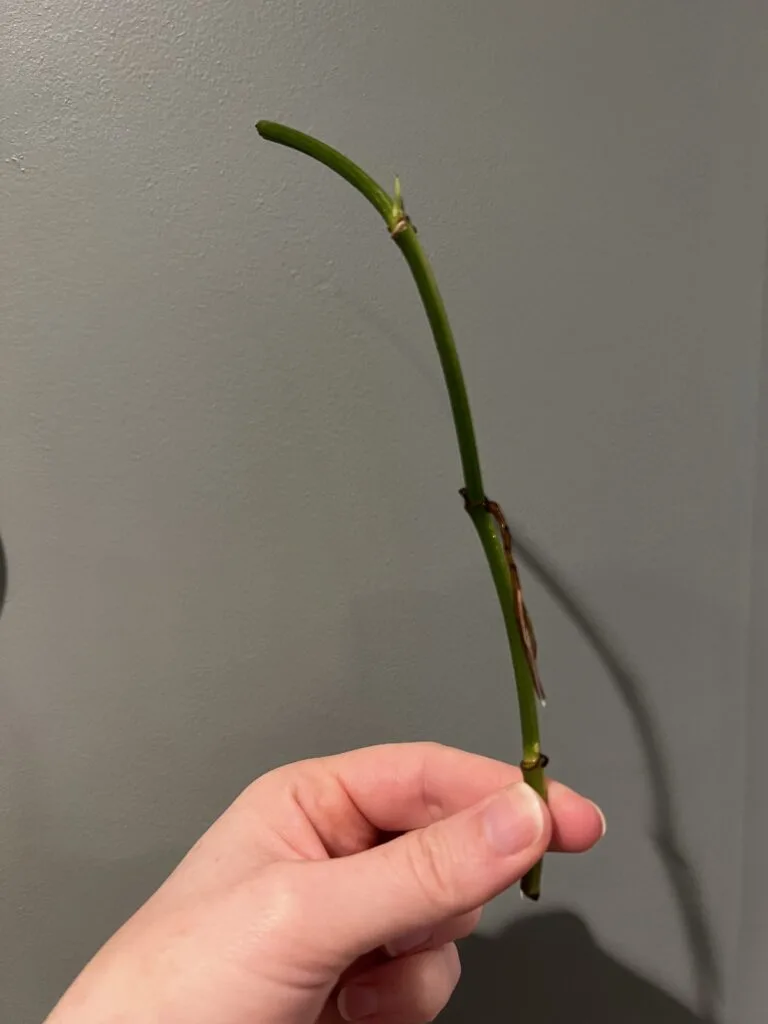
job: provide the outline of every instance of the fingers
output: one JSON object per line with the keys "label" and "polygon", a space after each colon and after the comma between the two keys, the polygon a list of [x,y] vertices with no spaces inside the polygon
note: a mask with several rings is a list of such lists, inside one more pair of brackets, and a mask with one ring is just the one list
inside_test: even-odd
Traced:
{"label": "fingers", "polygon": [[[379,843],[382,832],[399,833],[421,828],[472,806],[521,778],[520,770],[508,764],[434,743],[411,743],[373,747],[330,757],[300,762],[273,771],[252,784],[202,838],[175,876],[175,888],[200,894],[245,880],[255,871],[277,861],[320,860],[357,854]],[[558,783],[550,781],[548,799],[551,818],[551,849],[579,853],[592,847],[604,831],[602,815],[594,804]]]}
{"label": "fingers", "polygon": [[421,929],[434,929],[445,920],[469,913],[517,881],[543,855],[550,837],[551,820],[544,804],[528,785],[518,782],[473,807],[360,854],[311,864],[282,866],[286,882],[293,890],[297,905],[303,907],[302,924],[305,939],[340,967],[379,946],[385,946]]}
{"label": "fingers", "polygon": [[547,800],[552,819],[552,834],[549,848],[554,851],[572,853],[581,853],[589,850],[606,834],[606,820],[604,814],[597,805],[557,782],[549,782]]}
{"label": "fingers", "polygon": [[520,780],[520,768],[471,753],[433,743],[408,743],[376,746],[323,759],[323,765],[346,791],[364,816],[378,829],[387,832],[400,832],[422,827],[472,805],[491,793]]}
{"label": "fingers", "polygon": [[[386,832],[403,832],[423,827],[475,804],[498,790],[521,780],[522,774],[519,767],[472,753],[434,743],[387,744],[348,752],[314,762],[331,774],[365,820],[379,830]],[[553,818],[552,849],[567,852],[583,852],[591,848],[606,831],[602,812],[592,803],[556,781],[549,781],[548,802]],[[305,810],[310,811],[313,802],[304,800]]]}
{"label": "fingers", "polygon": [[460,964],[456,946],[451,943],[437,949],[431,949],[378,966],[359,976],[342,989],[338,998],[338,1011],[343,1021],[364,1021],[374,1024],[421,1024],[434,1019],[444,1008],[455,988],[460,976]]}
{"label": "fingers", "polygon": [[[247,798],[251,807],[258,802],[259,821],[266,823],[312,860],[322,855],[343,856],[371,847],[378,832],[400,833],[423,827],[471,806],[492,793],[521,780],[520,768],[471,753],[431,743],[412,743],[377,746],[287,766],[258,781]],[[548,797],[553,818],[553,849],[579,853],[591,847],[604,832],[600,811],[591,803],[555,781],[550,783]],[[296,804],[286,797],[292,792],[299,802],[302,815],[296,815]],[[311,835],[306,831],[307,822],[312,826]]]}

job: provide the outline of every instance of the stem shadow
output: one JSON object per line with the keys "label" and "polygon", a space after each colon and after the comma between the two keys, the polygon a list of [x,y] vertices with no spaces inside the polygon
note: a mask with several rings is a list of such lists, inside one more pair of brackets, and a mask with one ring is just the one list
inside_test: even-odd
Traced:
{"label": "stem shadow", "polygon": [[447,396],[440,376],[438,364],[431,358],[425,358],[420,348],[414,346],[410,340],[406,338],[393,321],[383,312],[381,308],[368,299],[364,302],[359,301],[354,293],[339,285],[334,287],[333,295],[371,331],[374,338],[384,338],[409,365],[427,385],[430,392],[440,406],[447,409]]}
{"label": "stem shadow", "polygon": [[8,588],[8,572],[6,551],[2,536],[0,536],[0,615],[1,617],[5,606]]}
{"label": "stem shadow", "polygon": [[613,643],[568,585],[531,541],[514,529],[515,542],[521,558],[532,574],[574,624],[604,666],[628,712],[638,737],[651,792],[654,824],[651,838],[667,876],[683,923],[692,958],[697,991],[697,1001],[702,1021],[715,1023],[721,991],[720,971],[711,928],[693,865],[677,826],[674,802],[667,780],[669,776],[669,761],[650,707],[643,695],[642,683],[629,667]]}

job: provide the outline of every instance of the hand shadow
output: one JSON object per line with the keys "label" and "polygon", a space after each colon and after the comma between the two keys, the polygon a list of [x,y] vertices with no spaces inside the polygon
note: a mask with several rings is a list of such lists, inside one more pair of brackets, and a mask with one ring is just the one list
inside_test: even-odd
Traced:
{"label": "hand shadow", "polygon": [[514,922],[499,935],[487,938],[475,935],[462,943],[463,978],[449,1006],[439,1017],[441,1024],[510,1024],[514,1021],[530,1021],[536,1024],[571,1024],[575,1021],[597,1024],[704,1024],[705,1019],[696,1015],[675,999],[606,953],[598,944],[582,920],[569,911],[527,916]]}

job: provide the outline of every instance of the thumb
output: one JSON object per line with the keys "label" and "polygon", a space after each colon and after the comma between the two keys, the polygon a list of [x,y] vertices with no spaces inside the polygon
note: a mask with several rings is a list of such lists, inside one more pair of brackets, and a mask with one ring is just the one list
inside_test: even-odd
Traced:
{"label": "thumb", "polygon": [[473,807],[360,854],[313,864],[312,894],[307,897],[313,912],[304,918],[305,936],[316,927],[325,950],[344,963],[408,933],[434,926],[445,919],[475,909],[520,879],[545,853],[552,828],[545,804],[527,783],[516,783]]}

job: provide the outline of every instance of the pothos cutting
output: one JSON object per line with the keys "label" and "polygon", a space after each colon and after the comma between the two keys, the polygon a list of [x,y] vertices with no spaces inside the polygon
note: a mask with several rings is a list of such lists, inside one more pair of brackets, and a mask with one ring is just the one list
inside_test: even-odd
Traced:
{"label": "pothos cutting", "polygon": [[[520,764],[525,781],[546,801],[547,795],[545,769],[548,760],[541,750],[537,705],[537,698],[543,706],[545,699],[537,664],[537,645],[533,628],[524,600],[520,576],[514,556],[512,534],[500,505],[487,497],[484,488],[473,422],[466,388],[453,334],[433,271],[418,238],[416,229],[405,209],[399,178],[391,196],[362,169],[341,153],[315,138],[283,125],[261,120],[256,126],[260,136],[310,156],[341,176],[368,199],[383,219],[394,242],[402,253],[411,271],[431,328],[448,392],[457,438],[464,480],[460,493],[484,549],[503,616],[515,677],[521,724],[523,755]],[[535,901],[540,897],[542,866],[540,861],[521,881],[521,892]]]}

